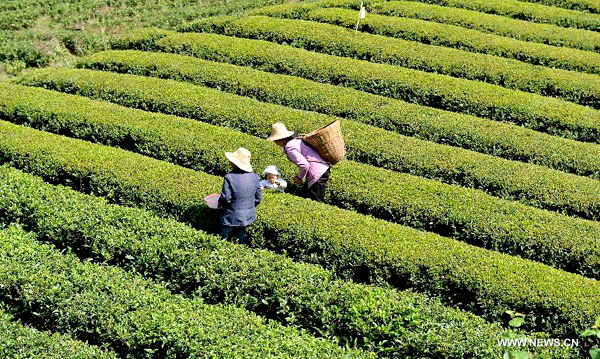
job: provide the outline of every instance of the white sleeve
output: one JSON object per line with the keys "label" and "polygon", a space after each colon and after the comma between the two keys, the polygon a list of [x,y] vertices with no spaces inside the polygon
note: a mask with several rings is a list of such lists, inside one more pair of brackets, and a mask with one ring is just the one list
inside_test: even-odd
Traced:
{"label": "white sleeve", "polygon": [[280,184],[280,187],[282,190],[286,188],[287,186],[287,182],[285,180],[281,179],[279,180]]}

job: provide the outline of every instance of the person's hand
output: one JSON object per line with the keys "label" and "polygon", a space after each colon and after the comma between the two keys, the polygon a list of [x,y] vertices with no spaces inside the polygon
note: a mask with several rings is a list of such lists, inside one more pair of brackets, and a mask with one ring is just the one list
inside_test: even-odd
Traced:
{"label": "person's hand", "polygon": [[302,184],[302,179],[301,181],[298,177],[294,177],[293,179],[294,183],[299,184],[299,185]]}

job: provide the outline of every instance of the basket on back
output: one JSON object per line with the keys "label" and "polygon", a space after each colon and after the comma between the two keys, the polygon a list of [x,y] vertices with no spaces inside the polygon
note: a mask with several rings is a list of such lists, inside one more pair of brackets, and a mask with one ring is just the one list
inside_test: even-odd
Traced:
{"label": "basket on back", "polygon": [[343,160],[346,154],[345,144],[342,133],[339,119],[329,124],[308,134],[302,136],[300,137],[316,150],[323,159],[333,165]]}

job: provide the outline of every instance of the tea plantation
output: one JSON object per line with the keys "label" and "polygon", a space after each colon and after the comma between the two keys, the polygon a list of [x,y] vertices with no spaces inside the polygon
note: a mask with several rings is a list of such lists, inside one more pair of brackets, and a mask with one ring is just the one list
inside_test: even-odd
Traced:
{"label": "tea plantation", "polygon": [[[600,358],[600,3],[596,0],[449,0],[175,1],[75,0],[59,1],[16,0],[0,3],[0,8],[0,109],[0,358]],[[204,196],[219,192],[230,164],[223,152],[249,148],[255,173],[274,163],[290,184],[285,193],[265,192],[254,223],[248,229],[248,245],[235,244],[219,238],[219,212],[206,206]],[[282,122],[297,133],[306,133],[340,119],[348,153],[346,159],[332,167],[324,204],[299,197],[300,186],[291,182],[297,169],[274,143],[265,141],[273,123]],[[363,3],[367,16],[358,16]]]}

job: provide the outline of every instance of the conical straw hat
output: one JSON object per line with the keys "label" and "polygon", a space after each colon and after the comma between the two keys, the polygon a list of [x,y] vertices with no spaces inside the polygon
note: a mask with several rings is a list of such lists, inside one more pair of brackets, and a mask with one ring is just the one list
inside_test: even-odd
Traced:
{"label": "conical straw hat", "polygon": [[240,169],[247,172],[254,172],[250,162],[251,155],[250,151],[240,146],[235,152],[225,152],[225,156]]}
{"label": "conical straw hat", "polygon": [[288,131],[283,123],[279,122],[272,125],[272,131],[271,135],[267,138],[267,141],[274,141],[282,139],[287,138],[293,135],[295,133],[292,131]]}

